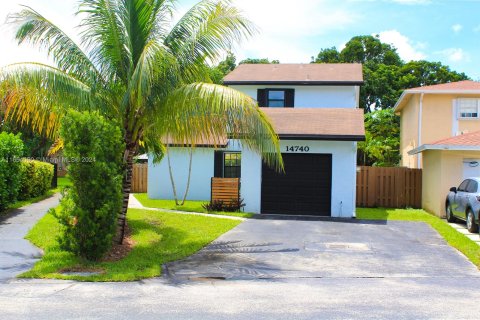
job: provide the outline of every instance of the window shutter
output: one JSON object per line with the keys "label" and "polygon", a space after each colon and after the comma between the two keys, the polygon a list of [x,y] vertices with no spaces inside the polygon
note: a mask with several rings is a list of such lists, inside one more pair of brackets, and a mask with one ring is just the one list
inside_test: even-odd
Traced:
{"label": "window shutter", "polygon": [[292,108],[294,108],[295,102],[294,103],[295,90],[293,89],[286,89],[285,92],[285,107]]}
{"label": "window shutter", "polygon": [[222,178],[223,176],[223,156],[224,152],[222,151],[215,151],[214,158],[214,177],[218,178]]}
{"label": "window shutter", "polygon": [[257,100],[260,107],[267,107],[267,90],[265,89],[258,89],[257,92]]}

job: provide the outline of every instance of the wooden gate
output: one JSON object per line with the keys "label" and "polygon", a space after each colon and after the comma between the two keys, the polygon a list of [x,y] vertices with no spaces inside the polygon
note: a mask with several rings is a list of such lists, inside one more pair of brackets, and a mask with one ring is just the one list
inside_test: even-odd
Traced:
{"label": "wooden gate", "polygon": [[405,208],[409,207],[416,208],[421,208],[422,184],[422,169],[413,169],[402,167],[366,167],[362,166],[357,168],[356,205],[359,207],[375,207],[398,208]]}
{"label": "wooden gate", "polygon": [[211,201],[221,201],[225,203],[239,202],[240,198],[240,178],[211,178]]}
{"label": "wooden gate", "polygon": [[132,178],[131,193],[146,193],[147,191],[148,173],[148,164],[134,164],[133,167]]}

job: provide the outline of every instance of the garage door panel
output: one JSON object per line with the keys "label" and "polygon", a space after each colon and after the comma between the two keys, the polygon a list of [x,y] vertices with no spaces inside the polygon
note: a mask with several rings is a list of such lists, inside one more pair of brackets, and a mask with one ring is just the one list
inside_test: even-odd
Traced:
{"label": "garage door panel", "polygon": [[278,173],[264,165],[262,172],[262,213],[293,214],[310,214],[324,216],[331,216],[331,204],[332,154],[283,154],[285,169],[285,173]]}

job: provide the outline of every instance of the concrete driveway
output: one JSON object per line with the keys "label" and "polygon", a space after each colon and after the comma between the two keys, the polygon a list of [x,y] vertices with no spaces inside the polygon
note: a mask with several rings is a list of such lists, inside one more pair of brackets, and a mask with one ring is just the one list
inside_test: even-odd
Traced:
{"label": "concrete driveway", "polygon": [[228,279],[233,280],[303,278],[401,278],[476,277],[480,276],[478,269],[455,249],[446,244],[442,237],[429,226],[423,223],[405,222],[380,222],[358,221],[347,222],[323,221],[253,220],[248,220],[229,232],[201,251],[185,260],[172,263],[167,265],[169,275],[176,281],[207,279]]}
{"label": "concrete driveway", "polygon": [[254,319],[439,319],[478,319],[480,312],[480,279],[478,270],[461,254],[449,246],[427,225],[420,223],[396,222],[380,223],[356,222],[261,220],[250,220],[243,223],[194,256],[167,266],[168,274],[161,278],[128,283],[84,283],[69,281],[39,280],[11,280],[7,283],[0,283],[0,319],[6,319],[209,319],[247,320]]}

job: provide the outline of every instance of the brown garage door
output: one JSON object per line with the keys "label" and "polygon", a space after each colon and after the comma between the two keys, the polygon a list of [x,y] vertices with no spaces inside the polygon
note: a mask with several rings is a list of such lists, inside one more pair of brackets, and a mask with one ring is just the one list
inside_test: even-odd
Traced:
{"label": "brown garage door", "polygon": [[285,173],[278,173],[263,164],[262,173],[261,204],[262,213],[279,214],[290,214],[307,215],[330,216],[331,212],[332,159],[332,154],[282,154],[285,166]]}

